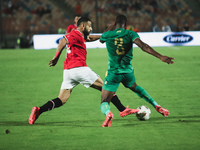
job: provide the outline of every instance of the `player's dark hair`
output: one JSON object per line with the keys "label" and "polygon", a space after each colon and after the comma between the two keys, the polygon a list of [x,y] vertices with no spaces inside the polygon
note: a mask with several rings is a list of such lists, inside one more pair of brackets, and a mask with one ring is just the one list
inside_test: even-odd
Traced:
{"label": "player's dark hair", "polygon": [[73,17],[81,17],[81,15],[77,14]]}
{"label": "player's dark hair", "polygon": [[121,25],[124,24],[126,25],[127,24],[127,20],[126,16],[122,15],[118,15],[116,18],[116,22],[114,23],[119,24]]}
{"label": "player's dark hair", "polygon": [[82,17],[78,20],[77,25],[78,27],[81,23],[91,21],[90,19],[85,17]]}

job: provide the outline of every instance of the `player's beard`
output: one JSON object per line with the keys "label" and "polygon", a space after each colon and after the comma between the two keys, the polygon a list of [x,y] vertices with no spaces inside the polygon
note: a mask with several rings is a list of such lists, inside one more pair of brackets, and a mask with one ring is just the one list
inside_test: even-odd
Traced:
{"label": "player's beard", "polygon": [[83,32],[84,36],[85,41],[86,40],[88,35],[90,34],[90,31],[89,33],[85,27]]}

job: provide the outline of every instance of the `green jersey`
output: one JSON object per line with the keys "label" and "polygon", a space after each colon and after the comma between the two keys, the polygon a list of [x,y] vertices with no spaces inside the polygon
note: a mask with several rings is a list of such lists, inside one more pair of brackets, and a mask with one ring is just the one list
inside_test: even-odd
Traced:
{"label": "green jersey", "polygon": [[117,30],[112,31],[108,31],[102,34],[100,40],[106,42],[106,46],[107,48],[109,60],[108,65],[108,70],[109,70],[115,73],[128,73],[132,72],[133,68],[131,62],[131,61],[133,57],[133,41],[137,38],[139,38],[139,36],[136,32],[128,30],[127,30],[120,28],[115,29]]}

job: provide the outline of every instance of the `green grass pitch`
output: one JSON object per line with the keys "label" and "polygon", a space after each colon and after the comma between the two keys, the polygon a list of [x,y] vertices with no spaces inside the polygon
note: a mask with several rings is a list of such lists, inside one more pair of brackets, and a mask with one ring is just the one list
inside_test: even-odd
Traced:
{"label": "green grass pitch", "polygon": [[[42,50],[24,49],[0,50],[0,145],[0,149],[11,150],[33,150],[37,149],[64,150],[124,150],[129,149],[134,150],[138,149],[143,150],[186,150],[190,149],[195,150],[199,149],[200,145],[200,52],[200,47],[156,47],[155,50],[167,56],[175,57],[175,64],[169,65],[162,62],[158,59],[143,52],[138,48],[134,48],[134,60],[132,61],[135,71],[136,80],[137,84],[143,87],[160,105],[169,110],[170,115],[166,118],[156,112],[152,106],[129,90],[120,85],[117,94],[125,106],[129,105],[130,108],[137,108],[138,106],[145,105],[151,109],[151,118],[147,121],[139,121],[135,115],[130,115],[124,118],[121,118],[116,108],[111,104],[111,110],[114,114],[114,119],[110,128],[102,128],[101,126],[106,117],[100,111],[100,92],[91,88],[87,89],[81,85],[75,87],[68,102],[64,106],[42,114],[34,125],[28,125],[28,119],[33,106],[41,106],[49,100],[58,96],[62,80],[63,68],[63,62],[65,58],[65,53],[64,51],[56,67],[48,67],[48,62],[55,54],[55,50]],[[91,68],[104,79],[107,66],[107,54],[106,49],[88,49],[88,56],[87,64]],[[11,132],[6,134],[6,129]]]}

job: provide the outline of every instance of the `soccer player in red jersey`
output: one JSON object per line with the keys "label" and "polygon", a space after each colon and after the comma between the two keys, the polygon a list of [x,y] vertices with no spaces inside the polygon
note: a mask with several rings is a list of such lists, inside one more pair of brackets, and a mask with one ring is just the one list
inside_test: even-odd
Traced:
{"label": "soccer player in red jersey", "polygon": [[[102,90],[103,82],[103,80],[94,72],[87,66],[86,62],[86,58],[87,54],[85,41],[94,41],[100,39],[100,35],[89,35],[89,34],[92,30],[92,25],[91,21],[87,18],[83,17],[79,19],[77,24],[78,28],[65,35],[63,39],[61,39],[56,51],[56,55],[54,57],[49,63],[50,67],[56,65],[58,61],[60,55],[63,50],[66,46],[67,45],[69,45],[69,49],[67,49],[67,56],[65,62],[64,60],[64,64],[63,81],[61,87],[60,92],[57,98],[54,99],[47,102],[47,103],[40,107],[34,107],[32,108],[32,112],[29,118],[29,124],[33,124],[42,113],[59,107],[66,103],[70,96],[73,88],[80,83],[81,84],[85,86],[86,88],[91,87],[100,91]],[[117,96],[114,94],[112,99],[111,101],[117,108],[120,112],[121,117],[138,112],[139,110],[135,109],[131,109],[123,106]]]}
{"label": "soccer player in red jersey", "polygon": [[72,30],[77,29],[77,23],[80,18],[80,16],[76,15],[78,16],[75,16],[74,20],[74,24],[69,25],[66,30],[66,34],[70,33]]}

